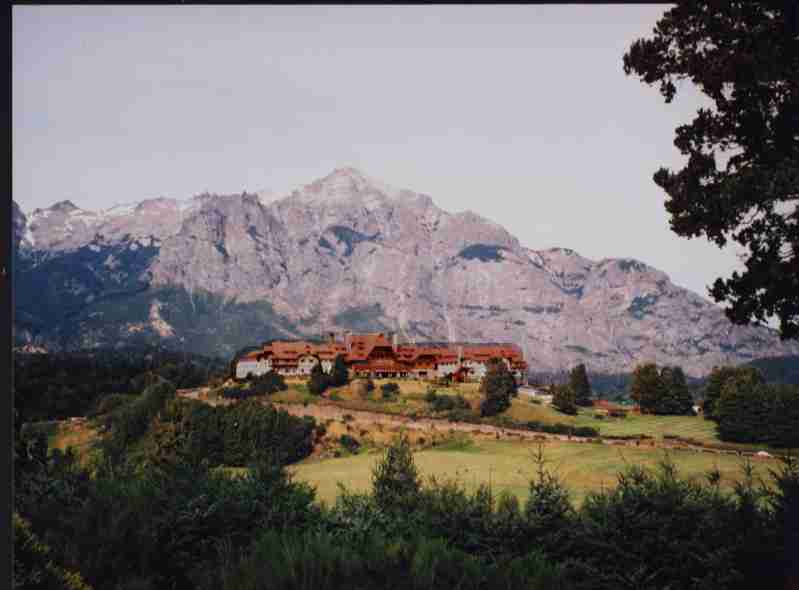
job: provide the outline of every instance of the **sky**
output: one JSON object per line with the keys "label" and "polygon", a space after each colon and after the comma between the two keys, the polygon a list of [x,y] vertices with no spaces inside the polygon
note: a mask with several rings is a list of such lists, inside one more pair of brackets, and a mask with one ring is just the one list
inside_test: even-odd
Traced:
{"label": "sky", "polygon": [[160,196],[184,199],[205,191],[223,194],[269,190],[281,195],[348,165],[391,185],[430,195],[438,207],[451,212],[470,210],[500,224],[529,248],[567,247],[590,259],[633,257],[666,272],[674,282],[707,297],[707,285],[741,265],[733,249],[720,249],[701,238],[687,240],[670,232],[664,194],[651,180],[658,167],[679,168],[685,160],[673,145],[674,128],[689,121],[706,99],[688,82],[680,86],[674,103],[666,105],[658,91],[623,73],[621,56],[635,39],[649,36],[665,5],[295,6],[17,6],[12,7],[12,196],[25,212],[66,199],[89,211]]}

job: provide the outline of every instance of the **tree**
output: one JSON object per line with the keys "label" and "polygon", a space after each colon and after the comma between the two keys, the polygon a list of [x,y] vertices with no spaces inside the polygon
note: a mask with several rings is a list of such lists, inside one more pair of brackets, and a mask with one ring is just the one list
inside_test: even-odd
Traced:
{"label": "tree", "polygon": [[373,468],[372,475],[373,494],[377,505],[385,510],[394,510],[413,507],[413,503],[419,496],[421,489],[420,477],[416,468],[410,443],[406,435],[401,434],[386,450],[382,460]]}
{"label": "tree", "polygon": [[646,363],[635,368],[630,388],[631,392],[631,397],[639,406],[642,413],[655,413],[657,404],[663,393],[663,383],[656,364],[652,363]]}
{"label": "tree", "polygon": [[339,354],[335,358],[329,379],[330,385],[336,387],[346,385],[349,381],[349,377],[348,370],[345,363],[343,355]]}
{"label": "tree", "polygon": [[328,375],[325,375],[320,363],[316,363],[311,370],[310,377],[308,384],[308,389],[311,394],[316,395],[321,395],[329,385]]}
{"label": "tree", "polygon": [[768,406],[769,388],[766,384],[756,382],[746,378],[733,377],[727,380],[722,388],[722,392],[717,404],[717,416],[719,437],[725,441],[745,443],[754,443],[762,441],[765,437],[765,431],[769,428],[768,419]]}
{"label": "tree", "polygon": [[793,448],[799,448],[799,386],[779,384],[771,386],[771,395],[769,401],[769,422],[768,427],[764,432],[764,440],[774,446]]}
{"label": "tree", "polygon": [[682,369],[678,366],[671,367],[662,367],[660,374],[662,385],[662,390],[663,396],[656,405],[656,413],[664,415],[693,415],[693,397],[687,385],[686,378]]}
{"label": "tree", "polygon": [[480,390],[484,397],[481,406],[481,416],[493,416],[501,413],[510,407],[511,402],[511,398],[517,390],[515,381],[504,362],[498,359],[492,359],[488,364],[486,373],[482,380]]}
{"label": "tree", "polygon": [[704,392],[704,405],[703,409],[705,418],[710,419],[717,420],[717,404],[720,397],[722,389],[727,380],[734,377],[740,379],[746,379],[756,382],[762,382],[763,378],[759,371],[753,367],[728,367],[714,367],[707,381]]}
{"label": "tree", "polygon": [[570,385],[561,384],[553,386],[553,391],[552,406],[564,413],[572,415],[577,414],[576,397],[574,391]]}
{"label": "tree", "polygon": [[588,378],[585,365],[580,363],[571,370],[569,378],[569,384],[575,396],[575,404],[581,406],[591,406],[591,387]]}
{"label": "tree", "polygon": [[[727,315],[736,324],[777,316],[782,339],[799,337],[799,207],[795,207],[799,192],[799,37],[795,28],[796,12],[792,2],[681,0],[656,25],[653,38],[636,40],[622,59],[626,75],[635,74],[647,85],[658,84],[667,104],[676,96],[677,83],[688,78],[713,102],[712,108],[701,108],[692,122],[677,128],[674,144],[688,160],[683,168],[675,173],[661,167],[654,175],[654,182],[666,192],[671,229],[678,235],[686,237],[705,236],[722,248],[730,239],[748,250],[743,273],[733,272],[729,279],[718,278],[710,291],[715,301],[728,304]],[[723,161],[717,167],[717,156]]]}

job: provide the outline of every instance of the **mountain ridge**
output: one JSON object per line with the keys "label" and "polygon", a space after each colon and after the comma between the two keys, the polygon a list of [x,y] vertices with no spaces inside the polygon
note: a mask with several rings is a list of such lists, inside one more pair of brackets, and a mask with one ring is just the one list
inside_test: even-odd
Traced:
{"label": "mountain ridge", "polygon": [[[799,353],[797,343],[779,341],[775,332],[761,327],[732,326],[719,308],[697,294],[672,284],[665,273],[631,257],[592,261],[567,248],[529,249],[499,225],[470,211],[451,213],[438,208],[429,195],[392,187],[350,167],[338,169],[281,197],[245,192],[239,195],[198,195],[187,200],[156,198],[94,213],[61,203],[25,215],[14,202],[14,234],[22,292],[33,287],[50,294],[41,313],[22,302],[16,309],[27,320],[19,334],[22,343],[71,342],[99,346],[130,334],[153,338],[175,347],[192,332],[172,325],[187,311],[197,313],[195,299],[212,302],[207,313],[216,313],[207,330],[227,333],[221,322],[233,322],[231,312],[275,324],[260,332],[295,337],[353,328],[395,331],[408,340],[512,341],[521,346],[533,370],[558,370],[581,361],[600,372],[629,371],[636,363],[650,360],[665,364],[681,364],[690,375],[706,374],[714,365],[742,363],[760,357]],[[99,332],[90,317],[109,317],[108,297],[140,301],[128,317],[116,312],[108,335],[80,338],[76,335]],[[219,341],[219,350],[240,349],[240,337],[229,335]],[[48,322],[35,322],[42,317],[61,320],[62,331],[56,334]],[[64,319],[66,305],[75,320]]]}

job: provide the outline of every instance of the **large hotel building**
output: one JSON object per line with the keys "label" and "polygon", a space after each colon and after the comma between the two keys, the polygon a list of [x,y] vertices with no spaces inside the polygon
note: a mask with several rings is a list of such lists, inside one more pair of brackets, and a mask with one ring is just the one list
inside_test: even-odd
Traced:
{"label": "large hotel building", "polygon": [[399,344],[396,334],[392,336],[383,333],[355,334],[347,332],[340,341],[331,333],[327,342],[291,341],[275,341],[265,344],[262,349],[249,353],[240,359],[236,367],[236,378],[245,378],[248,374],[259,375],[272,370],[284,376],[308,376],[315,364],[320,363],[324,372],[330,372],[336,356],[341,355],[351,374],[376,378],[403,378],[430,379],[450,377],[458,381],[478,381],[485,375],[487,363],[495,358],[504,361],[519,384],[526,376],[527,365],[519,347],[513,344],[485,344],[453,343]]}

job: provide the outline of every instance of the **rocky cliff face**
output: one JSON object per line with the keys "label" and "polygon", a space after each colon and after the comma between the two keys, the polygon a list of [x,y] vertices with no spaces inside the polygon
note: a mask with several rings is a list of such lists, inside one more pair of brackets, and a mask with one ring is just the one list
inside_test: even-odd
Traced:
{"label": "rocky cliff face", "polygon": [[159,198],[95,213],[80,210],[67,200],[27,215],[15,214],[15,234],[20,243],[17,271],[17,339],[66,347],[107,345],[138,338],[203,352],[225,353],[270,337],[316,336],[329,330],[392,330],[409,340],[513,341],[522,347],[533,370],[559,370],[584,361],[592,371],[627,371],[642,360],[682,365],[689,375],[706,374],[715,364],[738,363],[760,357],[799,353],[799,343],[780,343],[774,332],[763,328],[732,326],[720,309],[695,294],[672,284],[665,274],[633,259],[588,260],[565,248],[531,251],[499,226],[471,212],[451,214],[436,207],[428,195],[391,188],[350,168],[337,170],[283,198],[253,194],[229,196],[202,195],[185,202]]}

